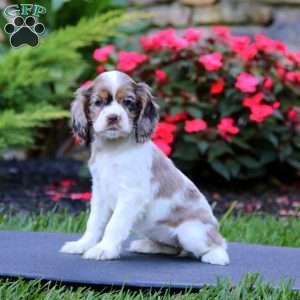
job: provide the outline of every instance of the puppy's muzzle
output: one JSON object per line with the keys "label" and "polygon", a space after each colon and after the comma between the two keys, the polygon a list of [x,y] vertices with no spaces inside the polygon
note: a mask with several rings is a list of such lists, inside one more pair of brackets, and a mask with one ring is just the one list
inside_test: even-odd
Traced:
{"label": "puppy's muzzle", "polygon": [[106,119],[107,127],[109,128],[114,127],[112,128],[117,127],[118,127],[121,120],[121,117],[119,115],[115,114],[111,114],[106,117]]}

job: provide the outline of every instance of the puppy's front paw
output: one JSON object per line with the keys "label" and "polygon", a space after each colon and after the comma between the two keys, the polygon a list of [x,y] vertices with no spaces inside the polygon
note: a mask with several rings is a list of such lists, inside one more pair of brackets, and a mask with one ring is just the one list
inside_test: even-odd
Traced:
{"label": "puppy's front paw", "polygon": [[97,245],[88,250],[83,254],[83,258],[86,259],[105,260],[109,260],[116,259],[120,257],[120,251],[117,249],[118,248],[105,246],[101,243]]}
{"label": "puppy's front paw", "polygon": [[63,253],[74,254],[81,254],[88,250],[88,249],[93,246],[89,243],[84,242],[80,240],[76,241],[71,241],[67,242],[63,245],[59,251]]}

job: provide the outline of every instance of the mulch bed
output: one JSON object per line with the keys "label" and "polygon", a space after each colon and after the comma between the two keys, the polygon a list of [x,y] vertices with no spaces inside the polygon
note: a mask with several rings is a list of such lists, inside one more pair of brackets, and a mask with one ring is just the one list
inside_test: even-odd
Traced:
{"label": "mulch bed", "polygon": [[[52,210],[59,211],[66,209],[73,213],[77,213],[88,208],[91,195],[90,190],[91,183],[85,164],[81,162],[72,160],[27,160],[25,161],[0,161],[0,212],[21,212],[26,213]],[[217,215],[225,213],[230,207],[234,206],[233,213],[241,211],[245,213],[264,212],[282,216],[295,216],[300,217],[300,181],[287,184],[274,179],[269,181],[245,182],[236,184],[228,183],[218,184],[200,182],[198,185],[200,189],[207,197],[214,208]]]}

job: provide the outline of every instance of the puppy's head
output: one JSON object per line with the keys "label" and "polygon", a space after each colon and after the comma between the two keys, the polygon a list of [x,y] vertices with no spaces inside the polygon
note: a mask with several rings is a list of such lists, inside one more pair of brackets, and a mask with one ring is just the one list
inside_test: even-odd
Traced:
{"label": "puppy's head", "polygon": [[143,83],[136,83],[127,75],[118,71],[111,71],[103,73],[97,77],[89,88],[80,88],[76,91],[74,100],[71,107],[73,130],[75,135],[79,136],[81,140],[88,144],[92,138],[100,137],[106,139],[112,139],[125,138],[134,135],[137,142],[142,143],[149,139],[153,131],[158,120],[158,107],[154,100],[149,87]]}

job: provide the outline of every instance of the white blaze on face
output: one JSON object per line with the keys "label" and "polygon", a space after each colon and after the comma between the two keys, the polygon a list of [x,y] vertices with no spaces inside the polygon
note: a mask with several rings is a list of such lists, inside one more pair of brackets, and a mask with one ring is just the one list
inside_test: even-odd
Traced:
{"label": "white blaze on face", "polygon": [[[130,77],[125,74],[118,71],[109,71],[101,74],[99,78],[103,81],[105,88],[109,93],[112,97],[112,101],[107,105],[103,107],[98,117],[93,125],[95,132],[103,134],[107,138],[112,139],[129,135],[132,129],[132,125],[129,119],[128,113],[120,103],[116,99],[116,95],[118,91],[126,82],[131,81]],[[117,129],[113,128],[109,128],[107,120],[110,115],[115,115],[119,118],[118,127]]]}

